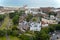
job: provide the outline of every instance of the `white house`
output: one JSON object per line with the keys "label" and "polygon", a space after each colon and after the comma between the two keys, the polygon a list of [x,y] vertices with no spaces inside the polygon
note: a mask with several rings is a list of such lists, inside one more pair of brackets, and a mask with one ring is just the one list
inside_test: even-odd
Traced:
{"label": "white house", "polygon": [[41,29],[41,22],[39,23],[35,22],[31,22],[33,23],[30,23],[30,30],[33,31],[40,31]]}
{"label": "white house", "polygon": [[57,18],[53,15],[50,15],[50,19],[53,20]]}
{"label": "white house", "polygon": [[23,31],[25,31],[29,29],[31,30],[29,31],[40,31],[41,29],[41,22],[37,23],[39,22],[28,22],[24,21],[20,23],[19,24],[19,29]]}

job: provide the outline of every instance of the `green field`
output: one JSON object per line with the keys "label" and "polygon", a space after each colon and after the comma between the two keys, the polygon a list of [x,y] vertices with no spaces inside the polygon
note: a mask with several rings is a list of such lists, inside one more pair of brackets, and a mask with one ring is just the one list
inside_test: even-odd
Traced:
{"label": "green field", "polygon": [[0,29],[2,30],[6,28],[8,23],[9,18],[7,16],[4,20],[3,24],[2,24]]}
{"label": "green field", "polygon": [[[9,36],[9,40],[21,40],[19,38],[11,36]],[[0,37],[0,40],[6,40],[8,39],[4,36],[5,37]]]}
{"label": "green field", "polygon": [[[9,25],[9,23],[13,23],[12,22],[13,21],[8,18],[10,17],[6,17],[3,22],[3,23],[0,28],[0,30],[6,29],[8,27],[13,25]],[[9,22],[9,21],[10,21],[10,22]]]}

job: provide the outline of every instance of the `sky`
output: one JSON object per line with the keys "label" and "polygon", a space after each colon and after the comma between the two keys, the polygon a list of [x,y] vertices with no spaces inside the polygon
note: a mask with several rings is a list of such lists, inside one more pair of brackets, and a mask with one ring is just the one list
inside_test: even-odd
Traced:
{"label": "sky", "polygon": [[60,7],[60,0],[0,0],[0,6],[20,6],[27,5],[29,7]]}

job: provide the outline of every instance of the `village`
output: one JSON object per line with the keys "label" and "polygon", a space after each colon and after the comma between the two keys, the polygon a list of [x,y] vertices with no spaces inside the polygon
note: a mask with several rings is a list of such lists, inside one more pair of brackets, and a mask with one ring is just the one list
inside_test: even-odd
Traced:
{"label": "village", "polygon": [[[39,8],[34,8],[34,7],[29,8],[29,7],[26,6],[23,6],[23,7],[17,7],[17,8],[16,7],[2,7],[2,6],[0,6],[0,15],[5,15],[3,19],[4,19],[3,21],[0,19],[1,22],[0,23],[1,28],[0,28],[1,30],[11,30],[12,29],[13,31],[15,31],[15,32],[12,32],[13,34],[10,35],[14,35],[14,33],[16,33],[16,36],[18,34],[18,35],[23,35],[24,34],[24,35],[28,35],[31,36],[32,35],[33,36],[35,34],[35,32],[41,32],[41,30],[44,30],[44,31],[49,29],[49,32],[47,31],[48,33],[46,35],[49,34],[50,35],[50,38],[46,38],[46,37],[48,37],[47,35],[45,38],[47,39],[43,39],[43,37],[41,38],[41,40],[57,40],[60,39],[60,36],[59,35],[60,35],[60,33],[59,33],[60,31],[57,31],[57,30],[60,30],[59,27],[60,27],[59,23],[60,24],[60,8],[54,8],[54,7],[39,7]],[[40,40],[39,38],[36,39],[33,39],[33,37],[28,39],[24,39],[22,38],[22,40],[28,40],[31,39],[31,40],[37,40],[37,39]],[[54,26],[54,25],[56,25],[56,28],[54,27],[54,28],[52,27],[51,29],[50,26],[52,26],[52,25]],[[45,29],[45,28],[48,28],[48,29]],[[17,34],[16,32],[18,32]],[[30,32],[32,33],[30,34]],[[58,35],[57,37],[56,35]],[[28,33],[25,33],[28,32]],[[13,27],[13,26],[15,26]],[[55,30],[55,29],[57,29]],[[18,31],[18,30],[20,30]],[[51,31],[51,30],[53,30]],[[7,34],[8,35],[8,33]],[[56,34],[56,33],[58,33]],[[59,25],[59,26],[58,25]],[[58,26],[58,27],[57,26]],[[50,29],[49,28],[50,28]],[[55,29],[54,29],[55,28]],[[58,29],[57,28],[58,28]],[[15,30],[16,30],[16,31]],[[36,33],[37,34],[37,33]],[[39,34],[39,33],[38,33]],[[7,36],[8,37],[8,36]],[[39,36],[38,37],[39,37]]]}

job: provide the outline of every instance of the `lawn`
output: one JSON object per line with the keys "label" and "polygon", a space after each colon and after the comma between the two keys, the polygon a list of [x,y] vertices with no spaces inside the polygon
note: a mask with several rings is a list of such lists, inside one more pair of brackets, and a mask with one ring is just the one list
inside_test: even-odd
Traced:
{"label": "lawn", "polygon": [[3,22],[3,23],[0,28],[0,30],[1,30],[11,27],[9,26],[13,26],[9,24],[12,24],[12,20],[10,19],[8,18],[10,17],[6,17]]}
{"label": "lawn", "polygon": [[[11,36],[9,36],[9,40],[21,40],[19,38]],[[0,37],[0,40],[6,40],[8,39],[4,36],[5,37]]]}
{"label": "lawn", "polygon": [[6,40],[6,37],[0,37],[0,40]]}
{"label": "lawn", "polygon": [[0,29],[2,30],[6,28],[8,23],[9,17],[6,17],[4,20],[3,24],[2,24]]}

